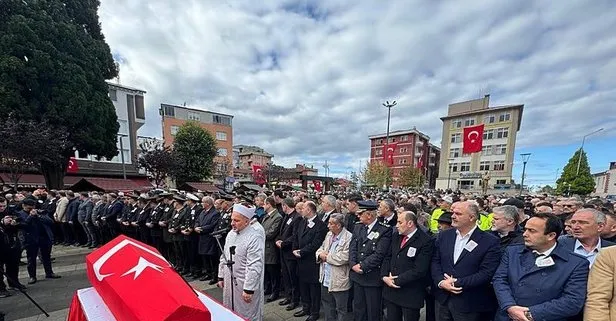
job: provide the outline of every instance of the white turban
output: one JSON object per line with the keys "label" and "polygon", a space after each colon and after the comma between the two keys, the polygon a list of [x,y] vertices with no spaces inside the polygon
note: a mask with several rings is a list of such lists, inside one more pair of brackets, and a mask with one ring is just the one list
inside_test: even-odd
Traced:
{"label": "white turban", "polygon": [[249,219],[252,219],[255,214],[255,210],[256,209],[247,207],[241,204],[235,204],[233,207],[233,212],[236,212]]}

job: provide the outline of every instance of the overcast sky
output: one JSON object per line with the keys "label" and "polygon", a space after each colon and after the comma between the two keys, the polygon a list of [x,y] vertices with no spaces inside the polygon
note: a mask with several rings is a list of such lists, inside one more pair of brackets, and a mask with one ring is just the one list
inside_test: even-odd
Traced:
{"label": "overcast sky", "polygon": [[[343,176],[354,170],[370,156],[368,135],[385,132],[387,111],[381,104],[386,100],[398,100],[398,105],[392,111],[391,130],[417,128],[431,137],[431,142],[440,147],[443,117],[449,104],[491,94],[491,105],[524,104],[525,108],[515,152],[533,152],[527,171],[530,184],[548,184],[579,145],[583,135],[601,127],[605,129],[587,141],[592,171],[606,170],[609,161],[616,160],[616,5],[612,0],[575,1],[476,1],[380,1],[334,0],[310,1],[103,0],[99,12],[104,34],[120,67],[121,84],[146,89],[147,121],[138,134],[149,136],[162,136],[158,108],[161,102],[177,104],[234,115],[234,144],[255,144],[274,154],[276,164],[307,163],[320,168],[328,160],[331,175]],[[515,179],[522,167],[516,159]]]}

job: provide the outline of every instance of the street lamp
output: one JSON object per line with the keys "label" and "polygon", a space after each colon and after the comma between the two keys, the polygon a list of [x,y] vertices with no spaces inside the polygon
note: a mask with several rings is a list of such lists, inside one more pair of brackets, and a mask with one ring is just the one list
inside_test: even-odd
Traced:
{"label": "street lamp", "polygon": [[453,162],[454,159],[450,158],[451,159],[448,159],[449,170],[448,171],[448,176],[447,189],[451,188],[450,187],[451,172],[452,168]]}
{"label": "street lamp", "polygon": [[525,172],[526,165],[531,155],[531,153],[523,153],[519,155],[522,157],[523,163],[523,169],[521,182],[520,191],[519,195],[521,196],[524,188]]}
{"label": "street lamp", "polygon": [[118,133],[117,136],[119,136],[120,144],[120,150],[122,166],[123,178],[125,180],[127,179],[126,175],[126,171],[125,160],[123,150],[123,137],[129,137],[127,136],[129,135],[125,134]]}
{"label": "street lamp", "polygon": [[578,159],[576,174],[576,177],[579,173],[580,166],[582,154],[586,137],[590,136],[603,130],[603,128],[600,128],[590,133],[583,136],[583,139]]}
{"label": "street lamp", "polygon": [[387,128],[386,137],[386,143],[388,146],[389,142],[390,122],[390,120],[391,108],[397,105],[396,101],[392,101],[391,103],[388,101],[384,102],[386,103],[382,103],[383,106],[387,108],[388,108]]}

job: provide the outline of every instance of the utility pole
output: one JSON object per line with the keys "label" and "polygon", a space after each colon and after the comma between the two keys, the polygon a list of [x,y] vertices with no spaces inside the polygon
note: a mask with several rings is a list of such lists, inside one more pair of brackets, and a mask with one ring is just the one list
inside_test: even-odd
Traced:
{"label": "utility pole", "polygon": [[525,172],[526,165],[531,155],[531,153],[524,153],[519,155],[522,157],[523,163],[523,170],[522,174],[520,190],[519,194],[521,197],[524,188]]}
{"label": "utility pole", "polygon": [[582,155],[582,152],[583,150],[586,137],[590,136],[603,130],[603,128],[600,128],[588,134],[583,136],[583,139],[579,154],[577,165],[576,176],[580,175],[579,174],[580,167]]}
{"label": "utility pole", "polygon": [[120,151],[122,167],[123,179],[125,180],[127,179],[126,172],[125,160],[123,150],[124,152],[123,143],[123,137],[127,137],[129,135],[125,134],[122,134],[118,133],[117,135],[119,136],[120,144]]}
{"label": "utility pole", "polygon": [[386,103],[381,104],[388,109],[387,126],[386,139],[386,143],[384,144],[388,145],[389,143],[390,122],[391,108],[397,105],[397,103],[396,101],[392,101],[391,103],[388,101],[384,102]]}

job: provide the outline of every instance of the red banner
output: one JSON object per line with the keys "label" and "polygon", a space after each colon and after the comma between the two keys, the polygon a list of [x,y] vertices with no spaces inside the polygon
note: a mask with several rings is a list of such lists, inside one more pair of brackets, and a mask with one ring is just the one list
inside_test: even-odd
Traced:
{"label": "red banner", "polygon": [[211,313],[201,302],[194,291],[173,269],[170,264],[155,248],[125,236],[119,236],[90,254],[86,257],[87,273],[89,280],[116,319],[130,321],[148,320],[152,321],[175,320],[211,320]]}
{"label": "red banner", "polygon": [[474,153],[482,151],[484,124],[470,127],[465,127],[463,130],[463,153],[467,154]]}
{"label": "red banner", "polygon": [[423,151],[422,151],[419,157],[418,161],[416,165],[417,168],[423,168]]}
{"label": "red banner", "polygon": [[256,184],[261,185],[265,184],[266,182],[265,175],[264,177],[263,170],[263,166],[261,165],[252,165],[253,176],[253,180]]}
{"label": "red banner", "polygon": [[79,171],[79,167],[77,161],[75,157],[70,157],[67,168],[67,173],[76,173]]}
{"label": "red banner", "polygon": [[317,180],[313,181],[313,183],[314,187],[317,192],[321,192],[322,186],[321,187],[321,182]]}
{"label": "red banner", "polygon": [[392,166],[394,163],[394,156],[397,145],[397,143],[390,143],[392,144],[387,144],[383,146],[383,159],[385,163],[389,166]]}

